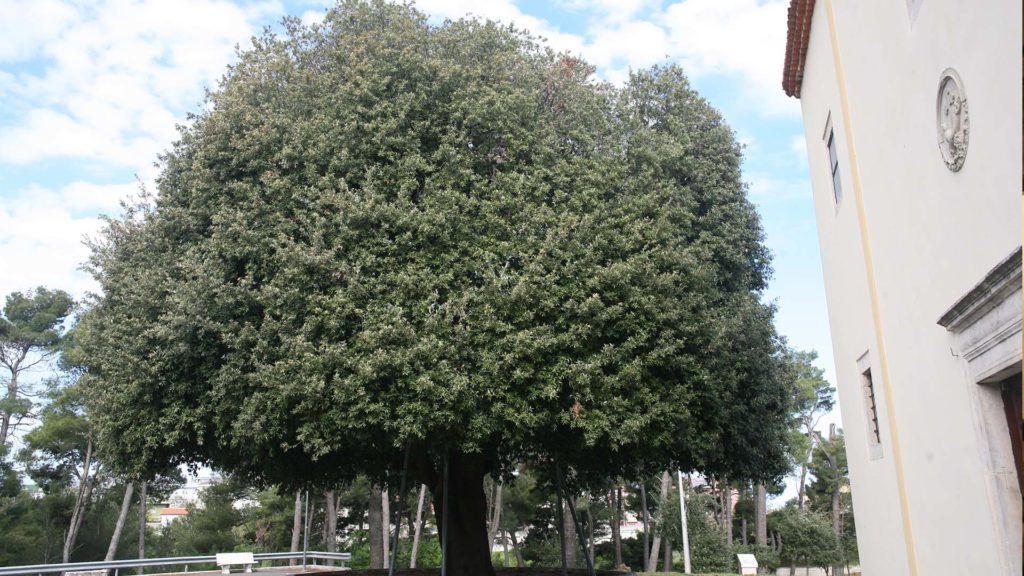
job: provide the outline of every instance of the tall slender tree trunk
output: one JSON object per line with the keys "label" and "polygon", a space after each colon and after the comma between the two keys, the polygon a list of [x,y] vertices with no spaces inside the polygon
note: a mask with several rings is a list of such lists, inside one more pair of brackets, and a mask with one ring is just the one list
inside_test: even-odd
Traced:
{"label": "tall slender tree trunk", "polygon": [[594,518],[591,512],[591,507],[588,499],[588,507],[586,511],[587,523],[587,532],[588,548],[586,552],[588,554],[591,566],[593,566],[595,561],[594,552],[595,548],[594,529]]}
{"label": "tall slender tree trunk", "polygon": [[80,483],[69,527],[66,535],[62,553],[62,560],[65,564],[70,561],[70,557],[77,539],[78,531],[83,521],[85,508],[91,496],[92,482],[90,471],[92,464],[92,452],[93,446],[91,429],[89,430],[87,442],[86,453],[83,462],[83,468],[80,477]]}
{"label": "tall slender tree trunk", "polygon": [[611,524],[612,537],[614,550],[615,568],[620,569],[623,565],[621,536],[622,508],[622,489],[617,484],[611,493],[613,516]]}
{"label": "tall slender tree trunk", "polygon": [[755,543],[759,546],[767,546],[767,536],[766,487],[762,482],[755,485]]}
{"label": "tall slender tree trunk", "polygon": [[[19,384],[18,377],[22,369],[23,363],[27,357],[30,350],[29,347],[22,346],[11,358],[4,358],[4,365],[8,370],[10,374],[7,385],[7,394],[6,399],[11,406],[17,400]],[[11,433],[11,424],[12,414],[5,409],[0,417],[0,448],[5,447],[7,439]]]}
{"label": "tall slender tree trunk", "polygon": [[[292,536],[290,546],[290,552],[298,552],[303,529],[302,514],[302,495],[301,490],[296,491],[293,515],[293,519]],[[297,565],[297,559],[290,559],[288,565],[293,566]]]}
{"label": "tall slender tree trunk", "polygon": [[[447,576],[495,576],[490,556],[490,548],[487,543],[487,501],[483,486],[483,479],[490,467],[486,459],[480,454],[469,454],[453,450],[448,457],[450,501],[446,510],[444,500],[443,475],[436,475],[436,481],[432,491],[435,513],[442,538],[447,538]],[[449,518],[445,522],[445,513]]]}
{"label": "tall slender tree trunk", "polygon": [[384,564],[382,567],[388,567],[390,562],[391,526],[391,521],[390,498],[388,490],[384,489],[381,493],[382,539],[383,537],[382,545]]}
{"label": "tall slender tree trunk", "polygon": [[134,483],[129,481],[126,485],[119,513],[111,539],[104,560],[109,561],[113,560],[116,554],[132,500],[134,489]]}
{"label": "tall slender tree trunk", "polygon": [[664,541],[663,556],[663,572],[673,572],[672,553],[672,544],[670,539],[666,538]]}
{"label": "tall slender tree trunk", "polygon": [[[10,376],[8,382],[6,400],[9,405],[13,406],[17,398],[18,384],[18,376],[20,361],[18,361],[15,366],[10,368]],[[4,447],[10,430],[11,413],[5,409],[0,417],[0,447]]]}
{"label": "tall slender tree trunk", "polygon": [[567,498],[563,502],[563,511],[562,515],[563,523],[563,534],[566,544],[566,566],[570,569],[576,568],[577,556],[576,558],[578,536],[575,524],[572,519],[572,516],[569,510],[569,504]]}
{"label": "tall slender tree trunk", "polygon": [[423,522],[423,513],[425,500],[426,488],[426,484],[421,484],[420,487],[414,529],[410,560],[410,568],[416,568],[417,557]]}
{"label": "tall slender tree trunk", "polygon": [[642,479],[640,483],[641,507],[643,531],[643,553],[642,555],[643,569],[646,573],[650,571],[649,557],[650,525],[645,484]]}
{"label": "tall slender tree trunk", "polygon": [[733,520],[732,509],[732,490],[727,478],[723,477],[722,484],[723,519],[728,546],[731,548],[734,542],[732,520]]}
{"label": "tall slender tree trunk", "polygon": [[[147,521],[147,509],[148,505],[147,500],[147,482],[143,480],[140,484],[139,497],[139,521],[138,544],[138,555],[139,559],[145,559],[145,541]],[[144,567],[138,567],[138,574],[141,575],[144,573]]]}
{"label": "tall slender tree trunk", "polygon": [[[661,541],[661,537],[655,527],[656,522],[652,524],[652,531],[655,532],[652,546],[649,557],[648,566],[648,571],[656,571],[659,558],[659,552]],[[661,478],[660,491],[659,506],[662,515],[665,513],[668,495],[671,488],[671,476],[668,471],[664,471]]]}
{"label": "tall slender tree trunk", "polygon": [[[335,495],[334,490],[329,490],[325,492],[325,524],[326,528],[325,537],[326,552],[337,552],[337,513]],[[328,559],[327,566],[334,566],[334,561]]]}
{"label": "tall slender tree trunk", "polygon": [[514,552],[516,557],[517,567],[520,568],[525,568],[525,561],[522,554],[521,548],[518,542],[515,529],[507,530],[512,542]]}
{"label": "tall slender tree trunk", "polygon": [[492,512],[489,527],[490,525],[488,536],[490,545],[492,548],[499,529],[502,510],[502,501],[503,485],[497,482],[494,491],[494,496],[492,500]]}
{"label": "tall slender tree trunk", "polygon": [[368,506],[368,523],[370,556],[369,565],[370,569],[379,569],[384,568],[384,541],[382,499],[382,493],[379,487],[373,486],[370,491]]}
{"label": "tall slender tree trunk", "polygon": [[[833,529],[836,539],[836,544],[838,549],[842,554],[842,535],[841,496],[839,486],[835,486],[832,495],[832,523]],[[843,569],[843,564],[841,559],[836,561],[833,567],[833,574],[840,575]],[[840,558],[846,555],[841,554]]]}

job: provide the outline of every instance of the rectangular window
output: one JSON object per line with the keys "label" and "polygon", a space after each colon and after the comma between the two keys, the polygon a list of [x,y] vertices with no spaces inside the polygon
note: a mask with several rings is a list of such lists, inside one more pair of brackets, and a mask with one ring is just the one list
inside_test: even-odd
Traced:
{"label": "rectangular window", "polygon": [[857,366],[860,373],[860,380],[866,424],[868,452],[870,460],[876,460],[881,458],[883,454],[877,401],[876,397],[869,353],[865,352],[857,362]]}
{"label": "rectangular window", "polygon": [[834,132],[831,128],[828,133],[827,144],[831,175],[836,206],[840,204],[842,197],[842,190],[840,173],[839,168],[839,162]]}
{"label": "rectangular window", "polygon": [[876,403],[872,377],[870,368],[862,374],[862,382],[864,390],[866,414],[868,421],[869,441],[874,444],[878,444],[881,442],[880,437]]}

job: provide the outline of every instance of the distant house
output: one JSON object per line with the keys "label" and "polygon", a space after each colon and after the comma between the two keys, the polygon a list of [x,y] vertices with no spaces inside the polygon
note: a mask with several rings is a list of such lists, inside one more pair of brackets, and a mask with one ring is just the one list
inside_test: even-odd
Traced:
{"label": "distant house", "polygon": [[166,527],[174,521],[185,516],[189,513],[186,508],[168,507],[160,510],[159,515],[161,527]]}

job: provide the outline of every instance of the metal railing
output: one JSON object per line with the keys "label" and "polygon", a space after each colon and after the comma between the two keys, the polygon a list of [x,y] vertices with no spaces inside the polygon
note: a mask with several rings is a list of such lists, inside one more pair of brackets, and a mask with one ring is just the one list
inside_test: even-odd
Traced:
{"label": "metal railing", "polygon": [[[121,569],[155,566],[184,566],[184,572],[187,573],[189,565],[202,564],[215,564],[217,555],[197,556],[85,562],[0,567],[0,576],[30,575],[34,574],[39,575],[53,573],[105,570],[112,571],[114,576],[118,576]],[[289,560],[333,560],[341,562],[341,566],[352,558],[350,553],[328,552],[296,552],[254,553],[254,559],[258,561]]]}

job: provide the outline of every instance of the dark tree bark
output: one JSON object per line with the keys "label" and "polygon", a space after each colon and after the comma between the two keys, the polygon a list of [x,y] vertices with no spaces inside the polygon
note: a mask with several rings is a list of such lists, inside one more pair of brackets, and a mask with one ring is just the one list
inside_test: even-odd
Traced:
{"label": "dark tree bark", "polygon": [[370,491],[368,505],[369,545],[370,551],[369,568],[374,569],[381,569],[385,567],[385,558],[382,491],[379,487],[373,486]]}
{"label": "dark tree bark", "polygon": [[[447,576],[494,576],[495,572],[491,561],[490,550],[487,540],[488,533],[487,518],[488,513],[487,500],[482,481],[489,468],[483,454],[469,454],[453,451],[449,457],[449,493],[452,497],[446,510],[444,503],[443,475],[437,475],[432,495],[440,536],[444,538],[443,530],[448,530],[446,555]],[[446,523],[444,513],[449,515]]]}

